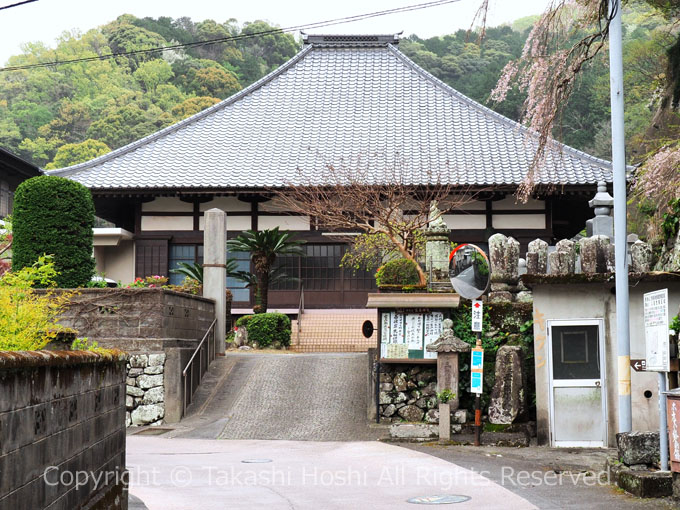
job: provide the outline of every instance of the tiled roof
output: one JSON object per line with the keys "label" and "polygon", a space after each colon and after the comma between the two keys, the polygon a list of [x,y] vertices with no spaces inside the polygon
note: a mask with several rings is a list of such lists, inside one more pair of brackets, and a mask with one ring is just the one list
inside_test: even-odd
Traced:
{"label": "tiled roof", "polygon": [[[185,120],[94,160],[52,172],[68,177],[94,189],[120,189],[161,188],[180,189],[280,187],[316,176],[321,178],[327,165],[360,167],[377,180],[398,165],[413,183],[422,184],[436,180],[463,185],[517,185],[522,181],[533,158],[535,145],[523,127],[462,95],[416,65],[398,50],[395,36],[308,36],[305,47],[286,64],[237,94]],[[542,183],[571,185],[592,184],[600,180],[611,181],[610,163],[568,147],[550,149],[539,179]]]}

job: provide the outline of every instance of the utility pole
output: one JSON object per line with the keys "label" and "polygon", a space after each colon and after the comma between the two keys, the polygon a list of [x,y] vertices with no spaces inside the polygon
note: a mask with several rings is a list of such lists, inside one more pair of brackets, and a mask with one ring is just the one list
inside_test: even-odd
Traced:
{"label": "utility pole", "polygon": [[632,430],[630,347],[628,268],[627,259],[627,193],[625,151],[623,78],[622,39],[621,0],[609,0],[609,14],[613,16],[609,28],[610,87],[611,105],[613,190],[614,199],[615,255],[616,328],[618,359],[618,432],[628,432]]}

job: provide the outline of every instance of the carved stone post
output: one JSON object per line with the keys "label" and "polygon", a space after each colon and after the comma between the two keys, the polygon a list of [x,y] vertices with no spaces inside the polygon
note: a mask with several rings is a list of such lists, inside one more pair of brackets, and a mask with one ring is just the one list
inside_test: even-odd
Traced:
{"label": "carved stone post", "polygon": [[[442,323],[443,330],[438,339],[433,343],[426,346],[427,352],[437,352],[437,389],[439,393],[448,388],[453,393],[453,397],[449,400],[448,405],[440,406],[440,439],[450,439],[450,413],[458,409],[459,405],[459,353],[465,352],[469,352],[470,346],[455,336],[452,330],[453,323],[450,319],[446,319]],[[442,416],[443,413],[448,413],[448,416]]]}

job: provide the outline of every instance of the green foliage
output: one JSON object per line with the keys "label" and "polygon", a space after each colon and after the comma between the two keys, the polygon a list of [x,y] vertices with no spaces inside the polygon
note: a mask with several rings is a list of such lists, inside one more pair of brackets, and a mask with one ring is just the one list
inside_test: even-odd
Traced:
{"label": "green foliage", "polygon": [[182,274],[189,278],[196,280],[201,284],[203,283],[203,266],[196,262],[190,263],[184,262],[180,262],[178,268],[170,270],[171,273],[178,274]]}
{"label": "green foliage", "polygon": [[379,233],[363,233],[353,238],[351,246],[343,255],[340,265],[342,267],[357,270],[373,271],[389,260],[398,257],[394,250],[394,245],[385,234]]}
{"label": "green foliage", "polygon": [[178,120],[182,120],[191,116],[221,101],[213,97],[202,96],[200,97],[194,97],[187,99],[173,107],[171,111],[172,115]]}
{"label": "green foliage", "polygon": [[680,199],[676,198],[669,201],[668,212],[664,213],[661,227],[664,242],[675,237],[680,226]]}
{"label": "green foliage", "polygon": [[403,259],[390,260],[378,269],[375,276],[376,282],[378,286],[385,285],[417,285],[419,282],[419,277],[415,263],[407,259]]}
{"label": "green foliage", "polygon": [[[183,49],[152,52],[104,60],[4,73],[0,73],[0,145],[41,166],[53,162],[51,168],[58,168],[67,163],[54,160],[58,149],[65,144],[79,144],[88,139],[96,140],[114,149],[143,137],[191,115],[238,91],[291,58],[300,48],[292,35],[273,33],[264,37]],[[84,33],[65,33],[58,38],[56,47],[50,48],[41,43],[27,43],[22,54],[9,58],[9,65],[32,64],[60,58],[79,58],[166,46],[173,42],[192,42],[202,39],[239,35],[247,29],[231,20],[221,24],[211,20],[195,23],[188,18],[174,19],[167,17],[141,19],[124,14],[111,23]],[[248,25],[248,32],[272,27],[261,21]],[[69,164],[83,158],[70,158]]]}
{"label": "green foliage", "polygon": [[672,319],[669,325],[669,329],[675,331],[676,335],[680,334],[680,315],[675,315]]}
{"label": "green foliage", "polygon": [[90,341],[86,336],[82,338],[77,338],[72,342],[71,346],[71,350],[75,350],[88,351],[98,353],[106,353],[111,350],[99,347],[98,342],[94,341]]}
{"label": "green foliage", "polygon": [[41,349],[61,332],[69,330],[56,323],[64,307],[72,295],[68,293],[52,294],[51,290],[43,294],[35,294],[33,286],[54,287],[54,279],[57,275],[53,263],[49,257],[40,257],[34,264],[16,271],[5,273],[0,280],[0,350],[20,351]]}
{"label": "green foliage", "polygon": [[291,324],[290,320],[285,314],[275,313],[262,313],[253,315],[243,316],[236,321],[236,327],[247,327],[249,341],[257,342],[260,347],[267,347],[277,343],[283,346],[290,346],[291,330]]}
{"label": "green foliage", "polygon": [[445,404],[456,397],[456,395],[452,390],[447,388],[448,389],[445,389],[441,392],[437,393],[437,397],[440,403],[444,403]]}
{"label": "green foliage", "polygon": [[[267,311],[269,285],[277,255],[294,255],[303,256],[304,252],[301,248],[305,241],[293,240],[293,235],[289,232],[280,230],[276,228],[259,231],[251,230],[245,231],[236,238],[228,241],[227,249],[239,252],[248,252],[255,267],[255,281],[258,303],[262,308],[263,313]],[[244,273],[242,278],[236,274],[232,275],[243,280],[250,277]]]}
{"label": "green foliage", "polygon": [[82,185],[64,178],[53,176],[39,176],[27,180],[20,184],[15,193],[13,215],[13,249],[12,266],[14,271],[31,266],[45,254],[53,255],[55,268],[57,272],[56,282],[59,287],[72,288],[86,286],[93,276],[95,263],[92,256],[93,244],[94,208],[90,191]]}
{"label": "green foliage", "polygon": [[107,153],[111,150],[105,143],[97,140],[89,139],[77,144],[70,144],[62,145],[57,151],[53,161],[44,167],[49,170],[61,168],[91,160]]}

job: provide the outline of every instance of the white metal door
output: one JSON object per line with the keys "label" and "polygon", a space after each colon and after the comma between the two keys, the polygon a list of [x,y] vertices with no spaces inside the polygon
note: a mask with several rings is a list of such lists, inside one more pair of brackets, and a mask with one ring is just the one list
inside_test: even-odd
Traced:
{"label": "white metal door", "polygon": [[550,406],[551,440],[552,445],[558,447],[601,447],[607,445],[607,427],[603,330],[603,320],[571,320],[569,321],[548,321],[548,342],[550,366]]}

